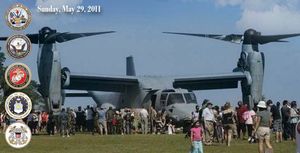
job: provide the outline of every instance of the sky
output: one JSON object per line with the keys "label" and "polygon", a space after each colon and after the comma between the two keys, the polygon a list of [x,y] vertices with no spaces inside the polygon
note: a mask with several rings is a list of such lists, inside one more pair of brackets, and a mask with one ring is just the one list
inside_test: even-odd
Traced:
{"label": "sky", "polygon": [[[184,76],[204,74],[214,74],[231,72],[236,66],[241,49],[241,45],[201,38],[161,34],[165,31],[219,34],[241,34],[249,28],[253,28],[264,34],[300,33],[300,0],[169,0],[31,0],[6,0],[0,2],[0,14],[4,15],[6,10],[13,4],[19,2],[29,7],[33,16],[32,22],[28,28],[20,32],[12,31],[6,24],[4,18],[0,20],[0,36],[9,36],[15,33],[37,33],[43,26],[48,26],[60,32],[74,32],[117,31],[117,33],[84,38],[56,45],[61,55],[62,67],[68,67],[72,72],[88,74],[125,75],[125,57],[131,55],[135,58],[136,71],[138,75],[179,76]],[[298,89],[300,82],[300,37],[288,39],[290,43],[271,43],[260,47],[260,51],[264,51],[266,58],[266,64],[263,93],[266,98],[275,101],[281,101],[285,99],[300,101],[300,95]],[[101,5],[101,13],[91,14],[44,14],[37,12],[37,6],[60,6],[65,4],[76,6]],[[202,91],[196,91],[197,98],[200,103],[206,98],[219,105],[223,105],[226,100],[235,103],[241,99],[241,89],[234,89]],[[33,79],[38,81],[36,60],[38,47],[35,45],[30,55],[19,62],[24,62],[32,69]],[[85,105],[94,103],[91,98],[67,98],[65,104],[69,106]],[[8,57],[7,65],[15,62]],[[4,47],[5,43],[0,42],[0,47]]]}

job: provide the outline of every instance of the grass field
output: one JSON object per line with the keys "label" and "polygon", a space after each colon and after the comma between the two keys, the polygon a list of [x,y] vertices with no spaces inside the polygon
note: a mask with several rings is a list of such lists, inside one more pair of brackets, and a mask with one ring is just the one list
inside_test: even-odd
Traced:
{"label": "grass field", "polygon": [[[94,136],[86,134],[78,134],[74,136],[69,138],[64,138],[57,136],[33,136],[31,143],[26,147],[22,149],[16,149],[12,148],[7,144],[3,134],[0,140],[0,153],[188,153],[190,146],[189,140],[184,138],[184,135],[130,135],[120,136],[122,135],[114,136],[100,136],[96,135]],[[248,144],[247,141],[240,141],[234,140],[231,147],[227,147],[223,144],[217,144],[214,146],[204,146],[204,153],[257,153],[257,144]],[[294,142],[288,141],[290,142],[276,143],[278,144],[272,143],[274,148],[274,153],[295,153],[296,146]]]}

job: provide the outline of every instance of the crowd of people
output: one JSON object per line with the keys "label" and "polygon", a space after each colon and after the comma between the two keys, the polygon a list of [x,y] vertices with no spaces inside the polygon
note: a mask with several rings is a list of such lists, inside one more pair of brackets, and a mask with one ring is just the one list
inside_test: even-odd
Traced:
{"label": "crowd of people", "polygon": [[[260,153],[264,153],[265,149],[272,153],[272,146],[270,142],[271,133],[275,134],[275,142],[279,143],[285,140],[295,141],[296,137],[295,128],[299,120],[300,111],[297,107],[297,101],[290,102],[285,99],[282,103],[282,107],[280,102],[274,103],[270,100],[266,101],[261,101],[252,108],[249,108],[248,105],[240,101],[237,103],[237,107],[233,107],[230,102],[226,102],[223,106],[219,107],[208,100],[204,100],[201,107],[197,105],[195,109],[191,114],[192,121],[191,128],[186,136],[191,136],[191,140],[194,148],[199,152],[203,153],[202,142],[209,147],[214,143],[225,143],[230,147],[232,139],[240,139],[247,140],[251,143],[258,142]],[[32,134],[47,134],[51,136],[58,132],[63,137],[69,137],[78,132],[87,132],[93,134],[98,133],[99,135],[120,134],[120,135],[137,133],[146,134],[150,133],[157,134],[165,133],[168,134],[175,134],[175,128],[172,119],[168,118],[166,111],[163,109],[157,112],[154,108],[128,109],[130,108],[119,109],[96,107],[87,106],[86,108],[78,107],[77,109],[63,108],[59,114],[49,113],[44,111],[40,112],[33,110],[24,121],[30,127]],[[16,121],[4,112],[0,114],[1,127],[4,134],[6,127]]]}
{"label": "crowd of people", "polygon": [[232,107],[230,102],[226,102],[223,107],[213,106],[213,103],[208,100],[203,100],[202,107],[196,106],[195,111],[192,112],[192,116],[193,124],[190,131],[192,146],[192,152],[198,152],[203,153],[202,142],[206,145],[211,145],[214,143],[226,143],[226,145],[230,147],[232,138],[247,140],[251,143],[257,142],[259,147],[259,153],[265,153],[265,151],[272,153],[273,149],[270,140],[273,132],[275,136],[275,142],[279,143],[285,140],[295,141],[296,137],[295,128],[300,118],[299,117],[300,113],[297,107],[296,101],[289,102],[285,99],[282,103],[282,107],[280,102],[273,104],[272,100],[265,101],[261,101],[254,106],[251,110],[246,103],[239,101],[237,107]]}
{"label": "crowd of people", "polygon": [[[163,133],[174,134],[175,132],[175,127],[172,122],[172,120],[168,120],[165,110],[157,111],[151,107],[148,109],[143,108],[141,109],[134,109],[126,108],[117,110],[110,107],[107,109],[100,107],[90,107],[89,104],[86,108],[82,109],[81,105],[77,109],[63,108],[57,115],[52,112],[47,113],[43,111],[41,112],[33,110],[24,121],[28,125],[31,130],[33,135],[38,134],[47,134],[51,136],[58,132],[63,137],[69,137],[74,134],[78,132],[87,132],[93,134],[97,133],[101,135],[116,134],[122,134],[120,135],[138,133],[145,134],[152,133],[159,134]],[[1,127],[4,133],[7,126],[17,121],[12,118],[4,112],[5,113],[1,113]]]}

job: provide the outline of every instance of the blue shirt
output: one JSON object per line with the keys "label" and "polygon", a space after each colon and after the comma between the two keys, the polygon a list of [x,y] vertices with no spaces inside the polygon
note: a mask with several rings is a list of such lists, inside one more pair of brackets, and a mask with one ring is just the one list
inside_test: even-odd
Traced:
{"label": "blue shirt", "polygon": [[100,122],[101,121],[106,121],[106,111],[104,110],[99,110],[98,112]]}

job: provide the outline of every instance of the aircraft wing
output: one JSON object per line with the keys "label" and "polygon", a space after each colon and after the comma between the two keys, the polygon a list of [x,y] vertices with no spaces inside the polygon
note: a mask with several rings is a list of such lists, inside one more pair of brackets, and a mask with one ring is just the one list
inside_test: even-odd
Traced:
{"label": "aircraft wing", "polygon": [[98,75],[94,76],[90,75],[86,75],[70,74],[68,80],[69,78],[69,82],[67,84],[63,85],[63,89],[78,90],[97,91],[117,92],[125,92],[126,88],[127,87],[131,87],[138,86],[139,84],[138,79],[134,77],[124,76],[110,76]]}
{"label": "aircraft wing", "polygon": [[91,95],[89,93],[85,92],[77,93],[79,92],[67,92],[69,93],[65,93],[65,97],[91,97]]}
{"label": "aircraft wing", "polygon": [[236,88],[238,87],[238,81],[247,80],[247,76],[245,73],[241,72],[234,72],[232,73],[225,74],[209,75],[204,75],[192,77],[175,78],[173,84],[174,88],[182,88],[190,90],[204,90],[217,89]]}

